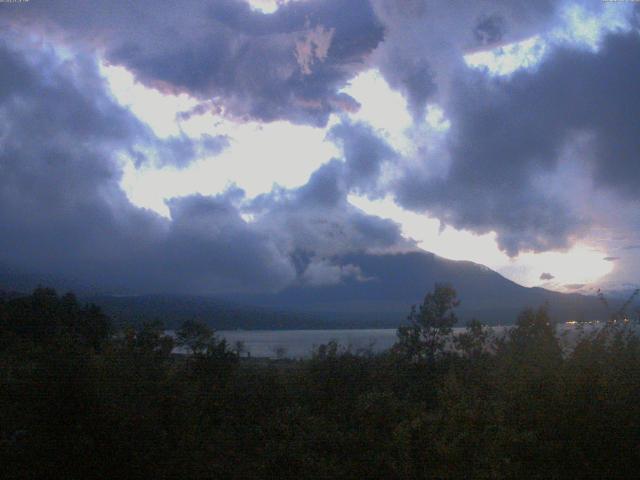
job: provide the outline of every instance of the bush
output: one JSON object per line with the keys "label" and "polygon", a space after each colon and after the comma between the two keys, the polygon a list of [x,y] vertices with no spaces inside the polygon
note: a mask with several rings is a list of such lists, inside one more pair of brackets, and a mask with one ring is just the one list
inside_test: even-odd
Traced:
{"label": "bush", "polygon": [[79,306],[74,296],[59,297],[52,290],[38,289],[32,296],[0,303],[0,461],[4,478],[77,478],[101,475],[107,478],[218,478],[241,479],[284,478],[365,478],[369,479],[470,478],[635,478],[640,467],[640,340],[631,325],[614,322],[580,336],[570,349],[562,349],[545,308],[524,311],[511,331],[499,338],[478,322],[472,322],[462,335],[452,336],[453,308],[458,304],[453,288],[438,286],[410,316],[410,324],[401,330],[395,351],[378,355],[343,348],[335,342],[320,346],[310,360],[244,361],[204,325],[186,324],[177,337],[192,352],[188,356],[172,354],[174,343],[156,322],[106,335],[105,318],[97,309]]}

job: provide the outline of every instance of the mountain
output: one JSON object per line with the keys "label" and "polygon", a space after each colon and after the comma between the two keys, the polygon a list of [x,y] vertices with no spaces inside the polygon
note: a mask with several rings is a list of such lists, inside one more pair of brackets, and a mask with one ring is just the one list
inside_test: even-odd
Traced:
{"label": "mountain", "polygon": [[527,307],[538,307],[548,303],[550,312],[553,318],[560,321],[579,319],[592,320],[606,318],[608,312],[597,298],[578,294],[566,294],[539,288],[527,288],[509,280],[485,266],[467,261],[449,261],[426,251],[384,255],[354,254],[341,257],[338,263],[354,265],[361,273],[358,278],[348,278],[339,284],[313,287],[300,285],[291,287],[275,294],[234,297],[234,301],[289,311],[304,311],[342,322],[346,320],[359,324],[396,325],[406,318],[411,305],[420,303],[427,292],[433,290],[435,283],[449,283],[455,288],[461,301],[458,313],[462,323],[475,318],[492,325],[513,323],[521,311]]}
{"label": "mountain", "polygon": [[[578,294],[566,294],[538,288],[527,288],[515,283],[486,267],[472,262],[448,260],[426,252],[378,255],[366,254],[352,254],[333,259],[338,265],[351,265],[358,274],[344,278],[339,284],[319,286],[297,285],[273,294],[240,294],[223,297],[214,297],[179,295],[148,295],[128,296],[80,294],[81,300],[98,304],[119,323],[135,323],[157,319],[162,320],[168,328],[174,328],[189,318],[205,321],[218,329],[374,328],[379,327],[395,328],[407,318],[411,305],[420,303],[427,292],[433,290],[435,283],[449,283],[455,288],[461,301],[458,312],[462,325],[474,317],[490,325],[513,323],[521,311],[527,307],[536,308],[547,303],[552,317],[558,321],[603,319],[608,316],[607,310],[597,298]],[[0,289],[16,288],[4,281]],[[621,301],[611,300],[612,309]],[[60,290],[65,288],[54,284]]]}

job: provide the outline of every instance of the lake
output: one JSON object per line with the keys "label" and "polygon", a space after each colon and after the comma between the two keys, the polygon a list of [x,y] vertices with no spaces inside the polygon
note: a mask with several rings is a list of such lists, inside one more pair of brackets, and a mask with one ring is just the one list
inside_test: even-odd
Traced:
{"label": "lake", "polygon": [[[334,330],[224,330],[215,331],[217,336],[226,340],[232,349],[238,341],[243,342],[244,351],[243,356],[248,354],[252,357],[281,358],[302,358],[309,357],[317,346],[328,343],[333,340],[337,341],[341,347],[349,347],[353,352],[362,349],[370,349],[375,353],[384,351],[390,348],[397,340],[396,329],[338,329]],[[574,331],[574,327],[560,323],[558,333]],[[510,327],[498,326],[493,328],[494,334],[501,335]],[[455,333],[463,332],[466,328],[458,327],[453,329]]]}
{"label": "lake", "polygon": [[288,330],[254,331],[226,330],[217,331],[216,335],[220,338],[224,338],[232,348],[239,341],[243,342],[245,351],[253,357],[261,357],[276,358],[280,357],[293,358],[301,358],[310,356],[316,346],[335,340],[343,347],[349,347],[353,350],[370,348],[375,352],[380,352],[390,348],[396,341],[396,329],[353,329],[349,330]]}
{"label": "lake", "polygon": [[[349,347],[353,352],[362,349],[370,349],[375,353],[387,350],[397,341],[397,329],[338,329],[336,330],[277,330],[263,331],[221,330],[216,332],[217,337],[226,339],[232,348],[238,340],[244,343],[244,351],[249,353],[252,357],[283,358],[302,358],[309,357],[317,346],[328,343],[333,340],[337,341],[341,347]],[[463,332],[465,328],[453,328],[454,332]]]}
{"label": "lake", "polygon": [[[216,337],[225,339],[231,348],[235,348],[236,342],[243,342],[244,351],[243,356],[249,355],[253,357],[274,358],[303,358],[311,356],[316,347],[334,340],[343,348],[349,347],[352,351],[368,349],[376,353],[389,349],[397,341],[396,328],[373,328],[369,329],[337,330],[216,330]],[[579,329],[574,326],[565,324],[558,324],[558,335],[570,344],[577,338]],[[498,336],[502,335],[511,327],[503,326],[493,327],[493,333]],[[463,332],[466,328],[460,327],[453,328],[454,334]],[[168,334],[173,336],[176,332],[169,330]]]}

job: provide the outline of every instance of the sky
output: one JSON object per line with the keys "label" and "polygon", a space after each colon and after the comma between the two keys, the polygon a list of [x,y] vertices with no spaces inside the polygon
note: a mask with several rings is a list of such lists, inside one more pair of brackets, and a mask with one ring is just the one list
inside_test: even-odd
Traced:
{"label": "sky", "polygon": [[378,254],[425,250],[446,258],[484,264],[517,283],[568,292],[628,290],[640,285],[640,82],[640,6],[632,1],[464,0],[156,0],[28,0],[0,5],[0,270],[62,278],[102,291],[138,293],[163,292],[208,294],[275,291],[289,286],[338,284],[346,278],[366,280],[357,267],[340,260],[352,252]]}

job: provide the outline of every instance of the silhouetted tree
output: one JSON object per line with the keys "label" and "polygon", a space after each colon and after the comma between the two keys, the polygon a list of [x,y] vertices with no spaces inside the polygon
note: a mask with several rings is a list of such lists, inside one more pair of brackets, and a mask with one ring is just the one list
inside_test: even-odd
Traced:
{"label": "silhouetted tree", "polygon": [[490,347],[489,343],[492,335],[492,329],[484,325],[479,321],[475,319],[467,324],[465,331],[455,336],[453,340],[456,352],[470,359],[477,359],[483,355],[488,355]]}
{"label": "silhouetted tree", "polygon": [[178,346],[188,349],[192,354],[204,353],[210,345],[212,340],[214,337],[214,332],[210,327],[203,323],[192,320],[186,320],[176,333],[176,342]]}
{"label": "silhouetted tree", "polygon": [[82,307],[71,293],[60,297],[49,289],[40,289],[28,297],[0,299],[0,464],[3,478],[91,478],[98,473],[105,478],[218,478],[246,480],[268,478],[351,478],[412,480],[426,478],[636,478],[640,467],[639,440],[640,422],[640,340],[633,324],[611,322],[582,333],[568,349],[562,350],[546,309],[523,311],[514,327],[495,339],[491,331],[478,322],[470,322],[465,332],[453,338],[455,290],[439,285],[410,316],[410,324],[402,329],[396,350],[405,354],[361,352],[331,342],[317,348],[309,360],[239,360],[237,354],[207,327],[188,322],[178,336],[191,355],[172,355],[173,342],[158,321],[106,335],[103,315],[91,307]]}
{"label": "silhouetted tree", "polygon": [[452,334],[452,327],[457,323],[457,317],[453,309],[459,305],[455,290],[450,285],[436,284],[434,291],[427,294],[419,307],[413,306],[408,317],[409,325],[398,327],[398,342],[395,349],[408,359],[414,360],[423,360],[428,363],[432,363],[445,352],[445,348]]}

